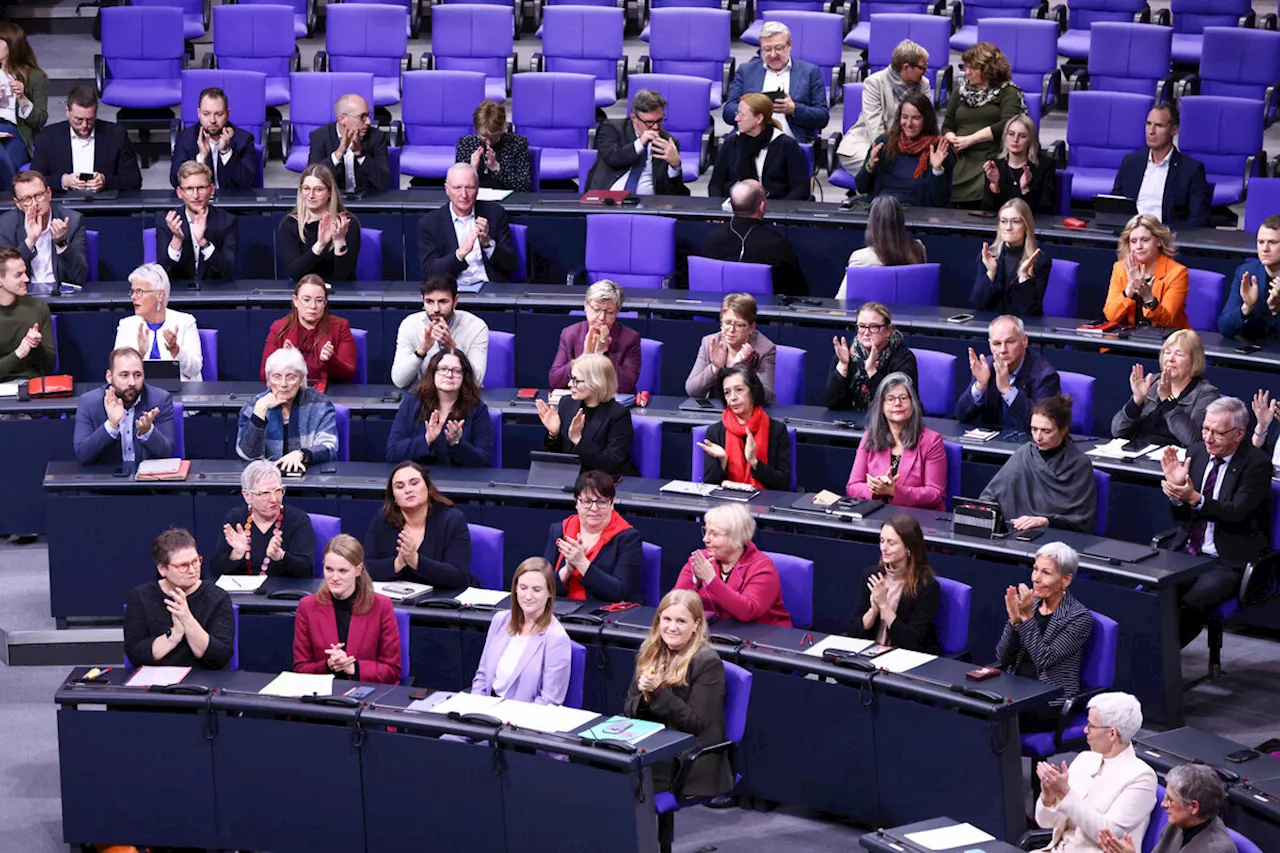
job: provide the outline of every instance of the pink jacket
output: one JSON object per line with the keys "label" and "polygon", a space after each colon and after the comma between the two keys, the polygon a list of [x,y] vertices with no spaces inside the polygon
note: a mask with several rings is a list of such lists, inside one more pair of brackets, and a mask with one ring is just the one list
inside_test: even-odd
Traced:
{"label": "pink jacket", "polygon": [[711,583],[698,587],[693,574],[691,558],[682,569],[674,588],[696,590],[707,612],[740,622],[755,622],[792,627],[791,619],[783,601],[778,571],[773,561],[753,544],[749,543],[742,557],[732,570],[727,581],[714,578]]}
{"label": "pink jacket", "polygon": [[[947,467],[943,438],[934,431],[924,427],[917,448],[906,450],[899,464],[899,473],[894,496],[889,502],[893,505],[945,511]],[[847,496],[858,499],[869,499],[873,497],[866,483],[867,475],[881,476],[889,470],[892,455],[888,449],[874,455],[860,447],[857,452],[846,488]]]}

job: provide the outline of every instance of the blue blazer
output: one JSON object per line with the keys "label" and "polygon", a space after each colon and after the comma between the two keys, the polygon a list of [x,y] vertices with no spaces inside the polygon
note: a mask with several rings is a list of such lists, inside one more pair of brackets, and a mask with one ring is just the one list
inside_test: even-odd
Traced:
{"label": "blue blazer", "polygon": [[[562,705],[566,697],[570,679],[572,654],[570,640],[560,622],[553,616],[547,627],[541,632],[530,637],[516,666],[513,680],[508,684],[504,698],[543,705]],[[472,682],[471,694],[490,695],[498,664],[514,636],[506,631],[512,615],[509,609],[496,612],[490,625],[480,663]]]}
{"label": "blue blazer", "polygon": [[955,418],[963,423],[1029,430],[1032,407],[1041,400],[1059,394],[1061,390],[1058,372],[1045,358],[1028,350],[1014,384],[1019,393],[1007,409],[992,377],[979,404],[975,404],[971,395],[972,381],[966,382],[957,401]]}
{"label": "blue blazer", "polygon": [[[230,150],[230,157],[224,165],[220,159],[217,168],[217,187],[223,190],[255,188],[257,182],[259,157],[252,134],[246,130],[232,125],[234,130]],[[179,186],[178,171],[183,162],[196,160],[199,153],[198,134],[202,127],[197,123],[186,127],[177,135],[171,160],[170,180],[173,187]]]}
{"label": "blue blazer", "polygon": [[[202,280],[230,280],[235,278],[238,243],[237,217],[211,204],[207,213],[205,238],[216,247],[207,260],[202,261],[198,278]],[[173,261],[168,254],[168,247],[172,236],[166,221],[167,212],[157,215],[155,223],[155,246],[156,260],[165,270],[171,280],[188,281],[197,279],[194,246],[191,240],[190,228],[185,206],[180,206],[176,211],[181,219],[184,239],[179,261]]]}
{"label": "blue blazer", "polygon": [[458,508],[433,502],[427,518],[423,540],[418,549],[418,568],[414,570],[406,568],[398,574],[394,568],[399,530],[390,526],[380,510],[374,514],[363,542],[366,569],[373,581],[406,580],[442,588],[459,589],[477,585],[470,571],[471,557],[471,540],[466,518]]}
{"label": "blue blazer", "polygon": [[[1207,227],[1212,198],[1203,163],[1182,153],[1175,147],[1169,155],[1171,159],[1165,187],[1162,209],[1162,222],[1172,229],[1181,226]],[[1134,199],[1138,198],[1149,157],[1147,148],[1126,155],[1116,175],[1112,193]]]}
{"label": "blue blazer", "polygon": [[411,460],[431,466],[490,467],[492,460],[494,438],[488,409],[481,401],[463,422],[461,439],[457,445],[450,446],[443,430],[432,445],[426,443],[425,422],[428,415],[422,411],[417,393],[408,392],[403,396],[390,432],[385,459],[390,463]]}
{"label": "blue blazer", "polygon": [[[822,72],[816,65],[793,57],[791,63],[789,94],[796,106],[794,115],[786,117],[797,142],[810,144],[828,123],[829,111]],[[722,116],[727,124],[734,127],[739,101],[743,94],[762,91],[766,70],[763,60],[758,56],[738,68],[730,88],[729,96],[723,107]]]}
{"label": "blue blazer", "polygon": [[[1280,335],[1280,318],[1271,312],[1266,303],[1268,280],[1267,272],[1262,262],[1255,257],[1240,264],[1226,283],[1227,299],[1218,320],[1218,330],[1225,337],[1241,337],[1251,340],[1270,338]],[[1243,302],[1240,292],[1240,282],[1245,275],[1252,275],[1258,280],[1259,298],[1247,318],[1241,314]]]}
{"label": "blue blazer", "polygon": [[[78,399],[74,431],[74,448],[76,457],[81,464],[106,463],[122,463],[120,439],[109,436],[105,427],[107,419],[103,399],[106,386],[102,385],[84,394]],[[174,420],[172,399],[169,392],[145,383],[133,413],[135,418],[145,412],[158,407],[159,413],[153,424],[150,437],[145,441],[134,438],[135,463],[154,458],[168,458],[174,454]]]}

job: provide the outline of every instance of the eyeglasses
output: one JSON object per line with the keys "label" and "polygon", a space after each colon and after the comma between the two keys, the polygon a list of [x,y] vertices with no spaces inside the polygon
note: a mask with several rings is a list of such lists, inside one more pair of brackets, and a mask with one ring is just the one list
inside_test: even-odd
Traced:
{"label": "eyeglasses", "polygon": [[159,289],[148,289],[134,288],[129,291],[130,298],[136,298],[146,294],[159,292]]}
{"label": "eyeglasses", "polygon": [[198,570],[202,562],[202,558],[197,556],[194,560],[180,564],[168,563],[168,569],[175,571],[193,571]]}
{"label": "eyeglasses", "polygon": [[997,221],[1000,227],[1011,227],[1024,224],[1022,218],[1001,218]]}
{"label": "eyeglasses", "polygon": [[268,381],[272,383],[287,385],[297,384],[301,382],[303,378],[294,373],[272,373],[268,375]]}
{"label": "eyeglasses", "polygon": [[618,313],[618,307],[607,303],[602,307],[600,303],[590,303],[585,307],[594,314],[611,317],[616,317]]}
{"label": "eyeglasses", "polygon": [[765,55],[779,55],[786,52],[790,49],[791,45],[788,41],[788,43],[778,46],[761,47],[761,53]]}
{"label": "eyeglasses", "polygon": [[654,119],[645,119],[637,114],[634,114],[635,119],[650,129],[659,129],[665,117],[664,115],[658,117]]}
{"label": "eyeglasses", "polygon": [[578,505],[583,508],[592,509],[597,509],[607,507],[612,503],[612,499],[597,498],[591,499],[580,497],[576,499]]}
{"label": "eyeglasses", "polygon": [[285,493],[285,488],[282,486],[272,489],[249,490],[245,493],[253,497],[259,497],[274,496],[278,498],[282,497]]}
{"label": "eyeglasses", "polygon": [[727,330],[740,331],[748,328],[749,324],[744,322],[728,320],[722,320],[720,324],[723,330]]}
{"label": "eyeglasses", "polygon": [[370,121],[370,114],[367,112],[357,114],[347,113],[344,112],[340,114],[357,120],[357,121],[362,123]]}
{"label": "eyeglasses", "polygon": [[303,296],[301,297],[297,297],[299,303],[306,306],[315,307],[323,306],[327,304],[327,297],[321,296]]}
{"label": "eyeglasses", "polygon": [[702,530],[704,540],[716,540],[726,538],[728,534],[724,531],[704,526]]}
{"label": "eyeglasses", "polygon": [[912,401],[910,395],[893,395],[884,397],[884,402],[894,404],[908,404]]}
{"label": "eyeglasses", "polygon": [[19,207],[26,207],[33,204],[50,192],[47,188],[44,190],[34,194],[22,197],[14,196],[14,203]]}
{"label": "eyeglasses", "polygon": [[1087,721],[1083,727],[1086,732],[1091,731],[1104,731],[1113,727],[1111,727],[1098,724],[1094,724]]}
{"label": "eyeglasses", "polygon": [[1202,427],[1202,436],[1207,437],[1212,436],[1218,439],[1227,439],[1230,435],[1238,430],[1242,430],[1244,428],[1234,428],[1224,431],[1215,430],[1208,427]]}
{"label": "eyeglasses", "polygon": [[875,334],[883,330],[887,326],[884,324],[871,324],[857,323],[857,329],[859,332],[863,332]]}
{"label": "eyeglasses", "polygon": [[574,387],[578,385],[585,384],[585,380],[579,377],[575,376],[571,374],[568,380],[569,386]]}
{"label": "eyeglasses", "polygon": [[445,367],[441,366],[436,368],[435,374],[445,376],[463,376],[463,369],[456,367]]}
{"label": "eyeglasses", "polygon": [[195,194],[212,189],[212,184],[203,184],[205,185],[191,186],[184,186],[180,187],[180,190],[186,193]]}
{"label": "eyeglasses", "polygon": [[301,193],[308,196],[328,194],[330,191],[328,187],[323,185],[310,187],[305,186],[301,188]]}

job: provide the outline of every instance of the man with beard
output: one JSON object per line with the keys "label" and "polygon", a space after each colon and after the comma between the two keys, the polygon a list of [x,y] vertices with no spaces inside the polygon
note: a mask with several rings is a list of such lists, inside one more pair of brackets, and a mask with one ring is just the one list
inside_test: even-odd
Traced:
{"label": "man with beard", "polygon": [[142,358],[136,349],[125,347],[112,351],[105,387],[86,392],[78,401],[74,434],[74,446],[77,459],[83,464],[119,462],[134,463],[153,458],[171,457],[174,449],[174,416],[172,399],[168,392],[145,384]]}
{"label": "man with beard", "polygon": [[409,388],[416,383],[423,365],[441,348],[455,348],[463,352],[472,366],[478,384],[483,385],[487,364],[489,329],[483,320],[471,313],[457,308],[458,292],[456,280],[448,276],[428,275],[420,285],[424,310],[406,317],[398,328],[395,354],[391,371],[393,383],[400,388]]}
{"label": "man with beard", "polygon": [[209,167],[194,161],[187,161],[178,168],[179,183],[175,191],[182,201],[182,206],[159,217],[155,228],[156,258],[172,281],[217,279],[228,280],[235,277],[238,236],[235,216],[213,206],[211,202],[215,191],[212,172]]}
{"label": "man with beard", "polygon": [[230,123],[230,109],[226,94],[221,88],[211,87],[201,91],[198,102],[198,122],[187,127],[177,134],[171,160],[171,186],[180,186],[179,167],[189,160],[208,166],[213,175],[213,185],[219,189],[249,189],[255,187],[258,171],[258,153],[251,133]]}

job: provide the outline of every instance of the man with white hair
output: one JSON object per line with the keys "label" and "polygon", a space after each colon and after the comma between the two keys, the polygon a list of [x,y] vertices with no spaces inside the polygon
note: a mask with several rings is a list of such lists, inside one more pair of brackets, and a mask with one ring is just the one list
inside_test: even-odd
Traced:
{"label": "man with white hair", "polygon": [[759,39],[760,55],[739,67],[732,82],[722,113],[725,122],[731,125],[735,123],[740,98],[747,93],[762,92],[773,100],[773,117],[782,126],[783,132],[801,143],[811,143],[825,127],[829,118],[827,95],[821,71],[815,64],[791,57],[792,41],[790,30],[784,23],[766,20],[761,29]]}
{"label": "man with white hair", "polygon": [[191,315],[168,307],[171,287],[168,276],[161,266],[153,263],[140,265],[129,276],[131,300],[135,314],[120,320],[113,349],[132,347],[142,354],[144,360],[178,361],[182,381],[196,382],[201,380],[203,364],[202,350],[195,318]]}
{"label": "man with white hair", "polygon": [[446,276],[456,278],[459,287],[487,281],[506,282],[516,273],[518,260],[505,209],[497,202],[477,200],[480,179],[476,171],[469,163],[456,163],[447,171],[445,188],[450,204],[421,216],[418,226],[420,272],[424,279],[430,276]]}
{"label": "man with white hair", "polygon": [[380,192],[391,188],[391,175],[388,156],[388,135],[371,124],[370,107],[363,97],[355,94],[344,94],[335,104],[336,121],[313,130],[311,134],[308,165],[323,164],[332,169],[338,186],[346,193]]}
{"label": "man with white hair", "polygon": [[991,357],[977,354],[971,346],[967,351],[973,380],[961,393],[956,405],[955,418],[963,423],[1026,431],[1030,429],[1031,410],[1039,401],[1061,394],[1060,378],[1056,369],[1042,356],[1028,349],[1029,340],[1022,319],[1013,315],[1001,315],[990,323],[988,334]]}

